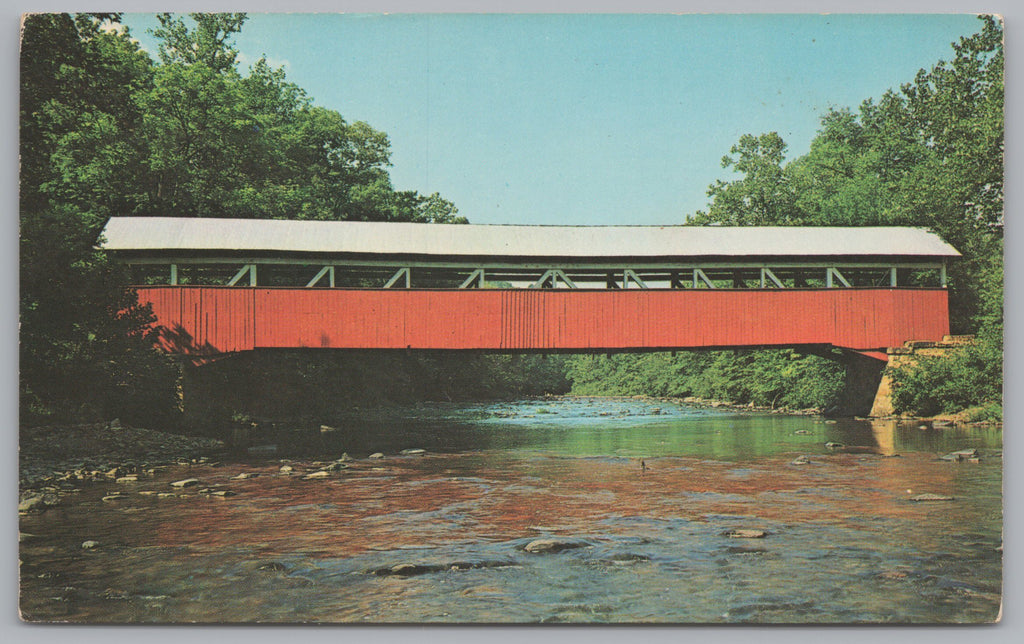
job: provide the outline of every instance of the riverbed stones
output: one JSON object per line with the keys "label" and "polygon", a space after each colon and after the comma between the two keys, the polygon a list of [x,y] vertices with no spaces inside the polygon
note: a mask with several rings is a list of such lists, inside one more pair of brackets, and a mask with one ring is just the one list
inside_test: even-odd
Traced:
{"label": "riverbed stones", "polygon": [[230,480],[245,480],[257,477],[259,475],[255,473],[244,472],[236,475],[230,478]]}
{"label": "riverbed stones", "polygon": [[955,497],[941,495],[932,493],[923,493],[910,497],[909,500],[913,502],[926,502],[949,501],[953,501]]}
{"label": "riverbed stones", "polygon": [[49,507],[59,503],[59,497],[52,494],[37,494],[26,497],[19,502],[19,513],[39,512],[43,511]]}
{"label": "riverbed stones", "polygon": [[314,472],[310,473],[302,477],[304,481],[305,480],[312,480],[325,479],[330,477],[330,472],[322,470]]}
{"label": "riverbed stones", "polygon": [[609,557],[606,561],[614,565],[627,565],[650,561],[650,556],[637,553],[616,553]]}
{"label": "riverbed stones", "polygon": [[115,482],[121,484],[135,483],[139,481],[138,475],[134,474],[129,474],[115,479]]}
{"label": "riverbed stones", "polygon": [[200,484],[202,482],[196,478],[187,478],[170,483],[171,486],[177,488],[186,488],[195,486]]}
{"label": "riverbed stones", "polygon": [[283,475],[288,475],[292,473],[294,469],[291,465],[284,465],[279,468],[279,473]]}
{"label": "riverbed stones", "polygon": [[405,577],[439,571],[440,567],[427,565],[407,563],[401,563],[390,568],[390,574],[398,576]]}
{"label": "riverbed stones", "polygon": [[405,449],[400,452],[401,455],[411,456],[414,455],[422,455],[426,453],[426,449],[414,448],[409,449]]}
{"label": "riverbed stones", "polygon": [[127,494],[117,491],[102,497],[102,501],[107,502],[117,502],[127,500],[130,498]]}
{"label": "riverbed stones", "polygon": [[761,529],[735,528],[723,532],[722,535],[730,538],[747,539],[758,539],[766,537],[769,533],[768,531]]}
{"label": "riverbed stones", "polygon": [[965,449],[952,452],[948,454],[941,456],[941,460],[957,462],[961,462],[965,460],[975,459],[980,458],[977,449]]}
{"label": "riverbed stones", "polygon": [[527,552],[534,554],[552,554],[572,549],[584,547],[589,544],[580,541],[562,540],[547,538],[543,539],[536,539],[526,544],[523,549]]}

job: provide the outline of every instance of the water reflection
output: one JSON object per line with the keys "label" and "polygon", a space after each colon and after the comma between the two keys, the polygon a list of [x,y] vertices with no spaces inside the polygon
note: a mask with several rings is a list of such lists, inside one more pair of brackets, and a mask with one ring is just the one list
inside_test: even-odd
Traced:
{"label": "water reflection", "polygon": [[[172,469],[133,486],[124,502],[101,501],[111,484],[86,487],[68,503],[43,514],[23,517],[21,530],[32,536],[22,543],[22,609],[28,618],[82,621],[194,621],[716,622],[983,621],[993,619],[999,609],[1001,580],[1001,471],[999,430],[923,430],[913,424],[842,421],[699,410],[650,401],[562,400],[491,406],[431,406],[364,425],[351,418],[336,432],[307,443],[308,456],[292,459],[293,475],[281,475],[279,460],[229,462],[219,468]],[[144,492],[167,492],[169,482],[189,475],[201,478],[204,486],[232,490],[237,496],[216,499],[188,489],[164,499]],[[318,481],[301,476],[344,451],[358,459]],[[524,546],[537,538],[570,540],[579,546],[554,554],[530,554]],[[967,447],[984,450],[980,464],[940,461],[940,454]],[[725,533],[736,528],[765,530],[764,539],[733,539]],[[954,498],[928,504],[909,500],[920,491]],[[871,448],[870,453],[842,453],[825,443]],[[430,450],[426,456],[400,456],[410,446]],[[80,547],[87,538],[101,542],[94,550]],[[387,454],[382,460],[363,458],[376,450]],[[258,476],[234,480],[242,472]]]}

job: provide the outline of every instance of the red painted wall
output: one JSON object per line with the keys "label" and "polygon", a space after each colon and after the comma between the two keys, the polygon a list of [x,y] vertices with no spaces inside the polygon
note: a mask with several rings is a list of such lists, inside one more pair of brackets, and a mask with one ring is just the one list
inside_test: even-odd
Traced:
{"label": "red painted wall", "polygon": [[140,302],[151,302],[167,349],[178,353],[212,354],[262,348],[291,348],[308,347],[378,349],[593,350],[824,344],[866,350],[898,346],[907,340],[936,341],[949,332],[947,291],[940,289],[912,289],[622,290],[367,290],[171,286],[137,288]]}

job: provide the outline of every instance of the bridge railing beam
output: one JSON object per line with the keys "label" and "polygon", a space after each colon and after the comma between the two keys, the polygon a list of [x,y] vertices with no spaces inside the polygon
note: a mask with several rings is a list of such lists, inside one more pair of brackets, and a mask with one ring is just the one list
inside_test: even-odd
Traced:
{"label": "bridge railing beam", "polygon": [[247,264],[242,266],[234,276],[229,281],[227,285],[230,286],[236,286],[247,273],[249,277],[249,286],[257,286],[257,281],[256,264]]}
{"label": "bridge railing beam", "polygon": [[485,279],[484,270],[485,269],[479,268],[473,271],[459,286],[460,289],[469,288],[476,280],[478,288],[483,288]]}
{"label": "bridge railing beam", "polygon": [[306,289],[315,286],[325,275],[328,276],[329,281],[329,285],[331,288],[335,287],[335,275],[334,266],[329,265],[321,268],[321,269],[306,285]]}
{"label": "bridge railing beam", "polygon": [[701,268],[694,268],[693,271],[693,279],[692,277],[693,288],[698,288],[698,280],[703,282],[708,288],[716,288],[715,284],[708,277]]}
{"label": "bridge railing beam", "polygon": [[410,267],[401,268],[385,283],[384,288],[391,288],[404,277],[404,288],[410,288],[411,284],[411,271]]}
{"label": "bridge railing beam", "polygon": [[647,289],[648,287],[646,283],[642,280],[634,270],[630,269],[624,269],[623,274],[623,282],[624,288],[629,288],[629,283],[632,282],[636,284],[640,289]]}
{"label": "bridge railing beam", "polygon": [[834,281],[837,281],[845,287],[850,288],[851,284],[846,279],[835,267],[828,267],[826,271],[826,286],[830,288],[834,287]]}

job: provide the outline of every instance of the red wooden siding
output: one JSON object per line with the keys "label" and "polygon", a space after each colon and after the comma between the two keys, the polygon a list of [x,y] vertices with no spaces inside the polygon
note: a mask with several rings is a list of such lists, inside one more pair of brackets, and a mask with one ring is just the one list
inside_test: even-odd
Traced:
{"label": "red wooden siding", "polygon": [[262,348],[440,349],[515,350],[594,350],[723,347],[824,344],[864,350],[898,346],[907,340],[936,341],[949,332],[947,292],[943,289],[683,290],[407,290],[401,289],[367,290],[213,287],[139,287],[139,301],[151,303],[168,350],[188,354],[212,354]]}

